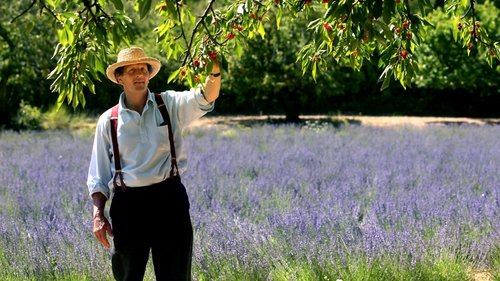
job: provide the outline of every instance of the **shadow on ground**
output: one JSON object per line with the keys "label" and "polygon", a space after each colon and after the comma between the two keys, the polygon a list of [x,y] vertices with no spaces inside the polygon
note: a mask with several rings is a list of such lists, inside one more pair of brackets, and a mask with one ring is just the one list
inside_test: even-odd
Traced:
{"label": "shadow on ground", "polygon": [[338,118],[301,118],[299,122],[290,122],[285,119],[287,118],[275,117],[268,117],[266,118],[245,119],[243,120],[239,119],[219,121],[217,124],[222,125],[236,126],[249,127],[261,126],[266,125],[283,125],[306,126],[324,126],[328,125],[333,126],[337,128],[346,125],[362,125],[362,121],[354,119]]}

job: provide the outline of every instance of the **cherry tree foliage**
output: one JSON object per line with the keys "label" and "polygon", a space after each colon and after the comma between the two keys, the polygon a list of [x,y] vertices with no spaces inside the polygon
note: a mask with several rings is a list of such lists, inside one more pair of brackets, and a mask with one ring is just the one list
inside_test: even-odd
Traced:
{"label": "cherry tree foliage", "polygon": [[434,26],[425,16],[434,9],[443,9],[455,16],[453,36],[457,44],[463,45],[464,52],[479,52],[491,64],[500,58],[500,45],[488,36],[488,31],[482,27],[475,10],[476,0],[448,0],[444,1],[418,0],[245,0],[233,1],[211,0],[207,1],[99,0],[33,0],[25,12],[30,9],[40,9],[40,15],[52,18],[58,29],[57,34],[59,42],[54,51],[54,57],[59,62],[48,77],[53,80],[51,89],[59,94],[58,105],[66,102],[74,107],[85,104],[84,87],[95,93],[93,81],[102,79],[111,54],[115,54],[120,47],[131,44],[132,13],[123,7],[133,2],[135,12],[141,20],[155,14],[161,19],[153,30],[167,60],[177,60],[181,66],[170,74],[168,81],[182,81],[192,86],[204,81],[211,70],[213,61],[217,59],[226,67],[226,54],[242,54],[245,41],[257,36],[266,37],[265,25],[274,19],[278,28],[283,25],[282,18],[308,18],[310,23],[302,30],[310,34],[311,40],[304,45],[297,56],[297,63],[301,63],[304,74],[309,73],[315,78],[325,72],[332,63],[347,65],[357,70],[367,61],[377,64],[381,70],[380,81],[384,90],[393,78],[406,88],[419,72],[415,51],[421,41],[425,39],[424,26]]}

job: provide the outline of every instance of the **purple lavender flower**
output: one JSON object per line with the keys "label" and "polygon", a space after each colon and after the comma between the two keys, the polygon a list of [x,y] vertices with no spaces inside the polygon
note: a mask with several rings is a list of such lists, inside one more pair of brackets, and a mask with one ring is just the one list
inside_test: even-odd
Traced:
{"label": "purple lavender flower", "polygon": [[[194,274],[209,279],[236,279],[238,272],[264,280],[273,269],[290,266],[295,262],[309,266],[329,268],[337,273],[358,258],[370,261],[392,257],[408,268],[426,261],[436,261],[447,255],[466,260],[481,266],[489,266],[488,253],[500,244],[500,147],[498,126],[473,127],[469,126],[415,128],[411,127],[381,128],[354,126],[340,127],[257,126],[252,128],[194,129],[186,134],[189,168],[183,179],[191,199],[192,218],[195,229]],[[93,136],[77,136],[64,131],[22,133],[0,132],[0,269],[0,273],[25,278],[36,276],[65,276],[72,274],[94,280],[109,279],[111,274],[109,255],[94,239],[91,228],[91,203],[86,190],[85,182]]]}

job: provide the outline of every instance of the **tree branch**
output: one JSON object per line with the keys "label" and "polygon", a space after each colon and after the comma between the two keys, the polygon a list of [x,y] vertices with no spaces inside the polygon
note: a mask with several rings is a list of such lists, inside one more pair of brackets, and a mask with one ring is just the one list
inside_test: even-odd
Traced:
{"label": "tree branch", "polygon": [[33,1],[27,9],[26,9],[18,15],[11,20],[11,23],[14,23],[15,21],[16,20],[25,14],[36,4],[37,0],[33,0]]}
{"label": "tree branch", "polygon": [[40,2],[40,3],[42,7],[40,10],[41,13],[43,10],[44,9],[48,11],[54,18],[58,23],[60,22],[56,14],[54,14],[54,12],[47,7],[43,1]]}
{"label": "tree branch", "polygon": [[207,36],[211,39],[210,40],[218,45],[223,45],[217,42],[216,38],[213,37],[210,31],[204,22],[202,22],[202,24],[204,28],[207,32]]}
{"label": "tree branch", "polygon": [[2,37],[7,43],[11,52],[14,52],[15,48],[15,44],[14,43],[10,38],[7,31],[5,30],[1,24],[0,25],[0,37]]}
{"label": "tree branch", "polygon": [[217,0],[211,0],[207,7],[200,18],[196,23],[192,33],[189,41],[186,55],[183,61],[183,65],[185,65],[187,61],[191,56],[190,51],[191,50],[194,39],[196,32],[204,20],[207,16],[212,6],[215,2]]}
{"label": "tree branch", "polygon": [[[183,61],[182,65],[185,65],[188,59],[188,58],[192,58],[191,52],[192,36],[191,38],[191,42],[188,42],[184,30],[183,21],[181,15],[179,2],[176,2],[176,8],[178,16],[179,22],[180,22],[181,36],[188,47],[185,52],[186,52],[186,55]],[[195,34],[195,30],[194,29],[193,34]]]}

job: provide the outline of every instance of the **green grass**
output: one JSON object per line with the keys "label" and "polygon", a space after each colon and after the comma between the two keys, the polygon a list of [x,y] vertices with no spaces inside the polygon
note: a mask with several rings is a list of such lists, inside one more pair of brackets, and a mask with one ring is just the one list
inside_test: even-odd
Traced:
{"label": "green grass", "polygon": [[78,114],[69,112],[71,111],[65,108],[67,107],[62,107],[58,110],[56,106],[54,106],[47,111],[43,113],[42,118],[41,124],[41,128],[46,130],[50,130],[71,129],[73,133],[80,134],[90,135],[94,133],[97,117],[92,117],[82,113]]}
{"label": "green grass", "polygon": [[[346,280],[361,281],[390,281],[463,281],[472,280],[471,265],[456,259],[443,257],[434,263],[426,262],[415,264],[412,268],[402,267],[400,263],[390,257],[369,261],[365,258],[360,259],[353,256],[357,260],[350,260],[347,264],[332,260],[330,264],[324,265],[309,261],[305,257],[299,260],[295,259],[286,259],[279,261],[275,261],[270,269],[261,269],[249,268],[243,264],[237,264],[236,259],[228,258],[227,262],[208,265],[202,270],[195,265],[193,274],[194,280],[205,281],[211,280],[252,281],[264,280],[283,281],[297,280],[304,281],[317,281],[321,280],[328,281]],[[2,269],[0,273],[0,281],[30,281],[34,280],[61,281],[87,281],[92,280],[90,272],[48,272],[38,273],[35,277],[28,274],[21,276],[10,271],[4,266],[5,262],[0,262]],[[153,277],[150,263],[145,280]],[[494,280],[498,280],[498,269],[494,276]],[[111,276],[100,280],[113,280]]]}

